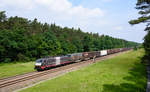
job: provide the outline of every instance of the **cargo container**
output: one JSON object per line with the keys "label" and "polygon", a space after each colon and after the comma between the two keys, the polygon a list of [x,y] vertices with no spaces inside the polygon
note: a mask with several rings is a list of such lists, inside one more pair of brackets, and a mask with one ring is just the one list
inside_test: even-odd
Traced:
{"label": "cargo container", "polygon": [[103,51],[99,51],[101,52],[101,56],[103,56],[107,55],[107,50],[101,50]]}

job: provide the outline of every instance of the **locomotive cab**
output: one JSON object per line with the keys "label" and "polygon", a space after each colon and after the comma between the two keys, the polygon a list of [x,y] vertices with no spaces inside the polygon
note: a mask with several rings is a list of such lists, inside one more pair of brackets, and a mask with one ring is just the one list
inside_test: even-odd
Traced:
{"label": "locomotive cab", "polygon": [[37,61],[36,59],[35,68],[35,69],[40,70],[42,65],[42,61],[44,61],[42,59],[38,59]]}

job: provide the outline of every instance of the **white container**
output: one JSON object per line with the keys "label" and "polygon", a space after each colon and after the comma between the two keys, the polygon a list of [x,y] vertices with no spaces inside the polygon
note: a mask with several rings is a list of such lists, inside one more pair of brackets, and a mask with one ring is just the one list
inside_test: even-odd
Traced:
{"label": "white container", "polygon": [[107,55],[107,50],[101,50],[103,51],[99,51],[101,52],[101,56],[103,56]]}

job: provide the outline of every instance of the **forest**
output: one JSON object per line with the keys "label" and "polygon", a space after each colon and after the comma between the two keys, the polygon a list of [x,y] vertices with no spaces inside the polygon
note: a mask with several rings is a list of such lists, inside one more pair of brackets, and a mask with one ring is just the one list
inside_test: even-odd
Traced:
{"label": "forest", "polygon": [[30,20],[26,18],[16,16],[12,17],[7,17],[5,13],[5,11],[0,11],[0,63],[5,62],[12,62],[16,61],[20,62],[29,61],[33,61],[39,58],[46,56],[52,56],[65,55],[71,53],[83,52],[92,51],[96,51],[106,49],[118,48],[129,47],[134,47],[138,45],[139,45],[139,43],[128,41],[121,39],[111,37],[107,35],[99,35],[98,33],[94,33],[84,32],[79,28],[78,29],[58,26],[56,24],[52,24],[37,22],[39,21],[35,18],[34,20]]}

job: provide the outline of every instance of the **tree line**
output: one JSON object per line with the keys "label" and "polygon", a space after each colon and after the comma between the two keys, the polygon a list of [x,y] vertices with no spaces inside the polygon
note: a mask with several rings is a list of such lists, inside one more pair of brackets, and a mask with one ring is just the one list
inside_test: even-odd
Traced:
{"label": "tree line", "polygon": [[96,51],[106,49],[118,48],[129,47],[133,47],[139,45],[139,43],[128,41],[121,39],[115,38],[105,35],[99,35],[98,33],[94,33],[84,32],[79,28],[77,29],[65,27],[64,28],[56,25],[57,24],[52,24],[37,22],[39,21],[35,18],[34,20],[29,20],[25,18],[16,16],[12,17],[7,17],[5,13],[5,11],[1,11],[0,14],[0,62],[6,62],[21,61],[19,62],[25,61],[36,60],[34,59],[40,58],[46,56],[50,56],[65,55],[69,53],[85,52],[92,51]]}

